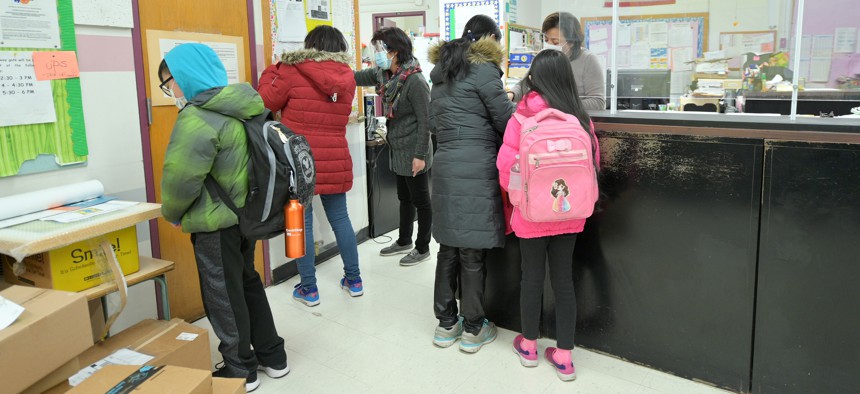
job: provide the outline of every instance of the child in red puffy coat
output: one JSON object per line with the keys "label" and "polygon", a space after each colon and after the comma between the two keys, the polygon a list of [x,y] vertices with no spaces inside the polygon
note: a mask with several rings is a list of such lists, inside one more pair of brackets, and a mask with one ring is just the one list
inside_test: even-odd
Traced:
{"label": "child in red puffy coat", "polygon": [[[353,60],[347,52],[349,44],[339,30],[329,26],[319,26],[310,32],[305,39],[305,49],[284,53],[280,62],[267,68],[261,77],[258,89],[266,107],[274,113],[280,112],[280,121],[295,132],[306,137],[314,157],[317,173],[315,194],[319,195],[328,220],[335,234],[336,240],[344,265],[345,275],[339,285],[354,297],[364,294],[360,274],[356,238],[347,210],[345,193],[353,187],[353,164],[346,137],[346,128],[356,92],[356,85],[350,65]],[[320,301],[315,274],[315,266],[312,205],[305,208],[306,250],[311,252],[296,260],[301,280],[293,294],[294,298],[308,306],[318,305]]]}

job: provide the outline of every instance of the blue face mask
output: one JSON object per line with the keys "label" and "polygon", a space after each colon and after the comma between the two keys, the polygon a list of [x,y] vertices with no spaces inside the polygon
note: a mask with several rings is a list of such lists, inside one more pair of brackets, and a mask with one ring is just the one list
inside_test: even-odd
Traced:
{"label": "blue face mask", "polygon": [[375,61],[378,67],[385,70],[390,69],[391,65],[391,59],[389,58],[388,57],[386,52],[376,52],[375,55]]}

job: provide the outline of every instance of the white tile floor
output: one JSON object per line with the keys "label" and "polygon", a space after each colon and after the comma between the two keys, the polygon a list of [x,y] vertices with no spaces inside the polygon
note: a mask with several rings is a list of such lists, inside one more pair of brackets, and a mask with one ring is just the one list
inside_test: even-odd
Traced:
{"label": "white tile floor", "polygon": [[[366,291],[363,297],[351,298],[337,284],[343,273],[341,259],[334,258],[316,267],[322,304],[311,309],[292,300],[291,293],[298,277],[267,290],[279,334],[285,339],[291,373],[275,381],[261,374],[262,384],[256,393],[404,393],[566,393],[685,393],[727,393],[722,390],[578,348],[573,353],[579,379],[573,382],[561,382],[545,361],[537,368],[522,368],[510,348],[515,332],[500,329],[498,339],[474,355],[461,354],[455,345],[445,350],[434,347],[431,340],[436,321],[432,312],[432,303],[435,257],[416,266],[405,268],[398,265],[399,257],[380,257],[377,252],[383,245],[369,241],[359,246],[362,275]],[[210,332],[214,361],[220,361],[215,334]],[[553,340],[540,339],[539,350],[554,344]],[[209,328],[209,320],[203,319],[194,324]],[[431,248],[434,257],[439,247],[434,243]]]}

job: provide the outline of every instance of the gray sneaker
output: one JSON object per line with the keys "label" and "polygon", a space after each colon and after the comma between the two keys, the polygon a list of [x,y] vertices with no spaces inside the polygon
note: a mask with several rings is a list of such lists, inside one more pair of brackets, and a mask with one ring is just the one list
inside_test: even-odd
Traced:
{"label": "gray sneaker", "polygon": [[412,243],[402,246],[395,241],[390,246],[383,248],[380,252],[380,256],[388,256],[408,253],[413,247]]}
{"label": "gray sneaker", "polygon": [[447,329],[440,326],[436,326],[433,342],[434,345],[441,348],[447,348],[454,344],[463,334],[463,330],[462,317],[453,327]]}
{"label": "gray sneaker", "polygon": [[465,331],[462,335],[460,346],[460,350],[467,353],[475,353],[479,351],[483,345],[485,345],[495,340],[497,335],[497,330],[494,324],[485,319],[482,327],[479,333],[476,336]]}
{"label": "gray sneaker", "polygon": [[401,259],[399,264],[402,266],[412,266],[417,264],[430,258],[430,252],[422,253],[424,254],[419,253],[417,249],[414,249]]}

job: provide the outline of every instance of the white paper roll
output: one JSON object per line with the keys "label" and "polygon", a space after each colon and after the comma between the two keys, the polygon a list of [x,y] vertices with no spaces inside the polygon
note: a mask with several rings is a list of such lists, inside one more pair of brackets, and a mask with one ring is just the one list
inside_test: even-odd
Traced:
{"label": "white paper roll", "polygon": [[0,220],[1,220],[78,202],[102,196],[104,192],[104,187],[101,182],[95,180],[56,187],[0,198]]}

